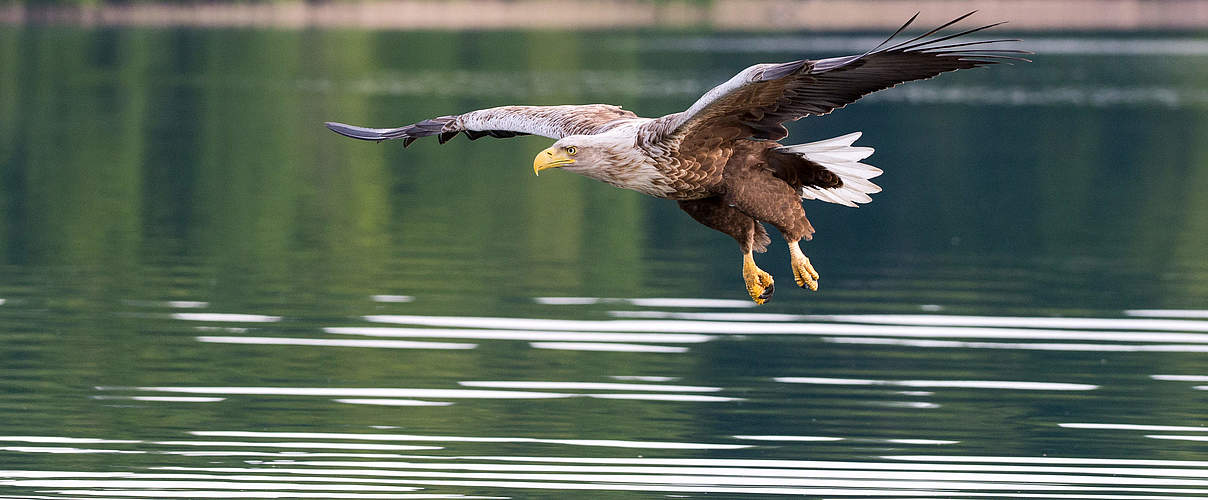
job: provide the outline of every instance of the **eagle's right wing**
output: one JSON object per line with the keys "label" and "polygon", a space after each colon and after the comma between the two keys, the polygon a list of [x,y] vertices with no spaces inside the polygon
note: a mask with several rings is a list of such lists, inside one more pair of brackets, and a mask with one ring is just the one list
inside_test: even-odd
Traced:
{"label": "eagle's right wing", "polygon": [[443,116],[396,128],[374,129],[327,121],[326,126],[336,133],[358,139],[375,141],[403,139],[404,148],[419,137],[436,136],[441,144],[463,132],[471,141],[484,136],[501,137],[511,137],[519,135],[538,135],[556,139],[570,135],[595,133],[609,123],[617,120],[635,118],[635,114],[617,106],[601,104],[584,105],[538,106],[504,106],[473,111],[458,115]]}
{"label": "eagle's right wing", "polygon": [[1004,61],[1021,60],[1017,55],[1030,53],[1022,50],[986,48],[996,43],[1016,40],[977,40],[942,43],[996,26],[1000,23],[968,29],[954,34],[932,37],[939,31],[968,17],[972,12],[902,43],[886,46],[917,18],[917,14],[879,46],[862,54],[817,60],[800,60],[777,64],[758,64],[748,68],[704,95],[686,111],[661,117],[644,125],[642,137],[648,144],[665,146],[691,142],[706,143],[710,140],[752,137],[757,139],[780,140],[788,133],[783,123],[811,115],[823,115],[848,104],[867,94],[906,82],[929,78],[945,72],[994,64]]}

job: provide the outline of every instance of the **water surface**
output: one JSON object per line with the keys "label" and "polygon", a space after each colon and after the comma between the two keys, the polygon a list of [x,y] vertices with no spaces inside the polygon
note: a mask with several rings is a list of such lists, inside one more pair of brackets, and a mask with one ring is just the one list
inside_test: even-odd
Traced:
{"label": "water surface", "polygon": [[491,105],[611,102],[648,116],[682,110],[704,91],[752,62],[857,53],[877,37],[870,34],[776,36],[657,32],[603,34],[5,28],[0,31],[0,312],[0,480],[4,498],[746,498],[791,495],[813,498],[1198,498],[1208,494],[1208,361],[1208,113],[1208,51],[1202,38],[1166,35],[1031,35],[1036,63],[964,72],[878,94],[827,117],[793,123],[791,143],[863,131],[885,191],[861,209],[808,203],[818,237],[804,247],[823,277],[817,294],[795,289],[781,245],[756,258],[781,284],[772,302],[757,308],[745,297],[733,242],[694,223],[673,205],[556,171],[534,179],[528,166],[546,138],[415,143],[411,148],[343,140],[320,126],[328,119],[383,127]]}

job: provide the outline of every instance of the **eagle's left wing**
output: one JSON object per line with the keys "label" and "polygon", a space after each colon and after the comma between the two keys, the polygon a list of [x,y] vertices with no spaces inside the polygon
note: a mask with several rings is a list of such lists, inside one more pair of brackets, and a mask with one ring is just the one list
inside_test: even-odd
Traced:
{"label": "eagle's left wing", "polygon": [[955,34],[924,39],[969,16],[971,12],[929,32],[889,47],[884,46],[917,19],[917,14],[879,46],[864,54],[817,60],[799,60],[786,63],[753,65],[707,93],[685,111],[665,116],[644,125],[643,142],[653,145],[679,144],[695,136],[702,141],[720,136],[727,139],[749,138],[779,140],[788,135],[782,123],[811,115],[823,115],[852,102],[869,93],[892,87],[905,82],[933,77],[944,72],[987,65],[1018,58],[1008,54],[1027,54],[1026,50],[986,49],[985,44],[1015,40],[990,40],[943,44],[942,42],[989,28],[1001,23],[966,30]]}
{"label": "eagle's left wing", "polygon": [[462,132],[471,140],[485,136],[500,137],[511,137],[519,135],[539,135],[556,139],[575,134],[593,134],[615,120],[636,118],[635,114],[617,106],[602,104],[584,105],[536,106],[504,106],[473,111],[462,114],[437,117],[401,127],[380,129],[361,127],[327,121],[326,126],[333,131],[351,138],[375,141],[403,139],[404,148],[420,137],[435,136],[442,144]]}

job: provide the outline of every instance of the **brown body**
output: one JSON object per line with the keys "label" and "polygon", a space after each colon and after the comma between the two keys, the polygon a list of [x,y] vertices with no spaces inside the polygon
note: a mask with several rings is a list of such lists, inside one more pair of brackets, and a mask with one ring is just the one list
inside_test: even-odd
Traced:
{"label": "brown body", "polygon": [[752,251],[763,252],[771,241],[760,221],[770,223],[789,240],[811,240],[814,230],[800,202],[801,179],[812,179],[830,173],[815,164],[773,151],[779,144],[768,141],[743,140],[735,143],[718,176],[720,179],[706,197],[679,201],[679,206],[698,222],[729,235],[737,241],[744,253]]}

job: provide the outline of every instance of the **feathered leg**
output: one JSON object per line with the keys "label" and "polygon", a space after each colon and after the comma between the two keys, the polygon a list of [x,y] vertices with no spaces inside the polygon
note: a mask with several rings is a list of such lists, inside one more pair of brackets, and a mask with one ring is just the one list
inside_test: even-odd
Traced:
{"label": "feathered leg", "polygon": [[749,295],[756,304],[763,304],[774,294],[774,281],[771,276],[756,265],[753,258],[753,251],[764,252],[770,240],[763,226],[751,217],[728,205],[719,197],[712,197],[698,200],[679,201],[679,206],[695,220],[709,227],[729,235],[737,241],[743,254],[742,274]]}
{"label": "feathered leg", "polygon": [[727,166],[725,183],[727,188],[724,202],[759,221],[770,223],[782,233],[790,252],[790,263],[793,270],[796,284],[815,292],[818,288],[818,274],[800,248],[799,243],[801,239],[811,240],[814,230],[801,205],[801,196],[798,191],[755,161],[745,163],[732,163]]}

